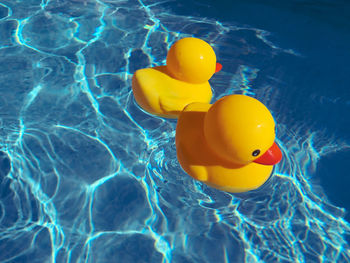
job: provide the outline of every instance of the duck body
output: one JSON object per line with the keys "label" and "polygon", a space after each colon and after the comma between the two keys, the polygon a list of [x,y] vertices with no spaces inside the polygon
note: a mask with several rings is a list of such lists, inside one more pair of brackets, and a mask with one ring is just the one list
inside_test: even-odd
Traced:
{"label": "duck body", "polygon": [[149,113],[162,117],[173,118],[177,118],[186,105],[193,102],[198,102],[209,103],[212,97],[212,91],[208,81],[214,73],[220,70],[222,66],[216,62],[216,57],[214,51],[210,45],[204,41],[196,38],[183,38],[176,42],[170,49],[167,55],[165,66],[161,66],[150,68],[140,69],[135,72],[132,79],[132,88],[135,99],[139,106]]}
{"label": "duck body", "polygon": [[211,87],[208,81],[201,83],[190,83],[173,78],[169,73],[169,71],[166,66],[160,66],[158,67],[141,69],[136,71],[132,80],[132,89],[136,102],[146,111],[156,116],[171,118],[177,118],[178,116],[185,106],[195,101],[205,103],[209,103],[212,97],[212,92]]}
{"label": "duck body", "polygon": [[[225,140],[225,132],[233,139],[226,141],[224,146],[229,151],[231,140],[235,145],[235,135],[241,136],[241,131],[237,131],[237,134],[229,128],[235,128],[226,123],[222,123],[222,128],[219,123],[211,123],[208,114],[213,105],[205,103],[192,103],[185,107],[179,117],[176,132],[176,145],[178,161],[184,170],[195,179],[205,183],[210,186],[224,191],[236,193],[256,189],[266,182],[272,173],[273,167],[269,161],[267,165],[256,162],[257,160],[264,159],[271,145],[274,144],[274,125],[266,129],[273,133],[266,136],[266,140],[259,144],[262,138],[252,139],[252,144],[247,143],[246,147],[248,152],[255,152],[254,149],[259,148],[263,152],[258,156],[244,156],[244,149],[242,148],[243,154],[233,152],[231,159],[231,154],[225,155],[224,150],[219,147],[220,154],[215,149],[219,143],[214,141],[210,134],[210,129],[222,134],[214,134],[215,138],[221,139]],[[267,125],[263,122],[260,124],[267,126],[272,125],[271,121],[272,117],[266,121]],[[244,147],[245,138],[238,138],[238,145],[241,140]],[[281,153],[276,158],[275,162],[279,161],[281,157]],[[226,97],[238,96],[238,101],[242,95],[232,95]],[[237,123],[237,127],[241,127],[244,123]],[[220,116],[216,115],[215,117],[220,120]],[[253,134],[258,133],[261,131],[254,131]],[[250,116],[242,116],[246,119]],[[211,127],[207,128],[208,122]],[[243,108],[242,112],[247,111]],[[248,137],[251,136],[247,131]]]}

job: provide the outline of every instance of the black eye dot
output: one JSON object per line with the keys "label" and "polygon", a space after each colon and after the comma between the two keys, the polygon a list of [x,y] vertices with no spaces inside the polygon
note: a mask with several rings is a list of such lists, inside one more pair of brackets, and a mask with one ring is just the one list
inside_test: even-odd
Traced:
{"label": "black eye dot", "polygon": [[260,150],[258,149],[256,150],[254,150],[252,154],[252,156],[256,157],[257,156],[260,154]]}

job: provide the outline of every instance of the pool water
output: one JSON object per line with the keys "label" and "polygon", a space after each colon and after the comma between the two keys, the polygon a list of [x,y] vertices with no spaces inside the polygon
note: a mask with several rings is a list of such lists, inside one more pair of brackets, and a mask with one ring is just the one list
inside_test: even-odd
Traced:
{"label": "pool water", "polygon": [[[350,4],[346,1],[291,1],[231,1],[197,0],[193,1],[113,0],[38,0],[18,1],[0,1],[0,136],[0,262],[153,262],[176,262],[350,262],[350,196],[348,192],[350,181],[347,166],[350,156],[350,95],[348,81],[350,50],[349,20]],[[277,123],[277,139],[284,156],[267,183],[257,190],[240,194],[221,192],[195,181],[182,170],[176,158],[175,139],[176,121],[150,116],[137,106],[131,92],[131,78],[134,71],[141,68],[164,64],[168,48],[177,40],[187,36],[199,37],[212,44],[223,69],[211,79],[215,100],[229,94],[246,94],[261,100],[271,111]]]}

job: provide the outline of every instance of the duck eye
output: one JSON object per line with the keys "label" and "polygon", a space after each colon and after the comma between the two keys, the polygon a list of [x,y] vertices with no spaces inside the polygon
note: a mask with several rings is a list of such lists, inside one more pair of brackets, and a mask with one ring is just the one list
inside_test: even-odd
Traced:
{"label": "duck eye", "polygon": [[257,156],[260,154],[260,150],[258,149],[256,150],[254,150],[252,154],[252,156],[256,157]]}

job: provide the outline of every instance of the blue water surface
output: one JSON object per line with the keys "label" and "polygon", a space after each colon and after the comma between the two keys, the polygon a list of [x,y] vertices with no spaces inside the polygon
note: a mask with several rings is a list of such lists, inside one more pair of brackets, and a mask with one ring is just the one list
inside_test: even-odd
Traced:
{"label": "blue water surface", "polygon": [[[0,262],[103,262],[142,263],[173,262],[178,263],[209,262],[350,262],[350,205],[348,164],[350,159],[350,96],[348,80],[350,53],[350,5],[349,1],[312,0],[263,1],[165,0],[34,0],[18,1],[0,1]],[[167,51],[176,40],[188,36],[203,38],[213,46],[224,69],[211,79],[215,100],[229,94],[246,94],[261,100],[271,111],[277,123],[277,139],[285,157],[275,168],[273,175],[260,189],[243,194],[232,194],[216,190],[194,180],[183,171],[176,159],[175,138],[176,121],[150,116],[137,106],[131,92],[131,78],[134,70],[164,64]]]}

